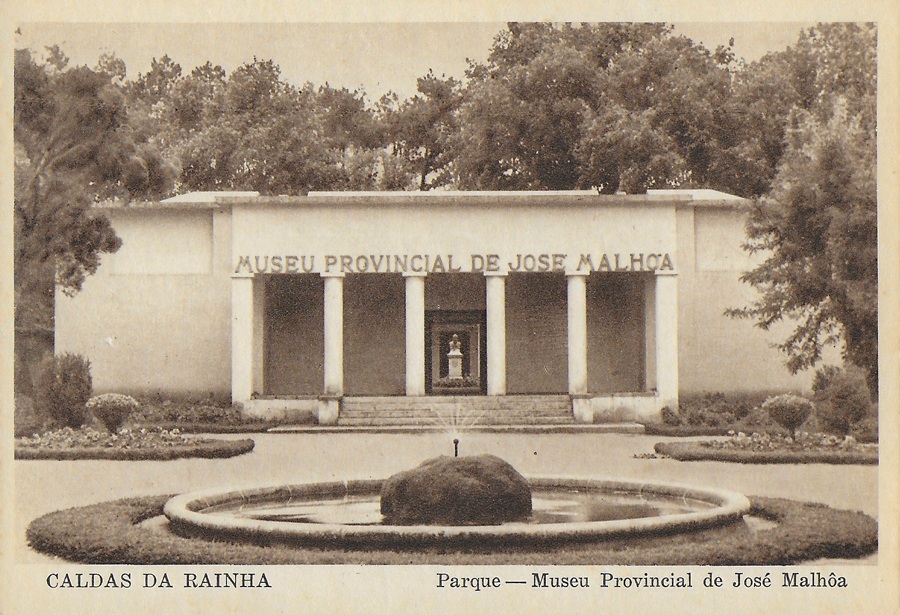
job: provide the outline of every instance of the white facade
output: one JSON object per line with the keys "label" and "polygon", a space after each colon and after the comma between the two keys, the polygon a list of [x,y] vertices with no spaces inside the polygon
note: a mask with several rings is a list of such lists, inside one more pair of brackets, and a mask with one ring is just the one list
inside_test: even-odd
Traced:
{"label": "white facade", "polygon": [[[662,406],[675,406],[680,392],[800,389],[806,382],[789,376],[769,342],[779,338],[723,316],[724,309],[748,304],[753,292],[737,278],[752,265],[742,249],[745,201],[712,191],[662,191],[639,196],[602,196],[591,192],[473,193],[332,193],[295,197],[196,195],[160,203],[103,208],[124,243],[75,298],[57,298],[57,351],[81,352],[91,359],[96,390],[230,393],[234,402],[275,406],[289,398],[316,411],[322,423],[335,421],[344,395],[436,396],[464,383],[469,393],[493,396],[521,393],[569,394],[578,420],[623,408],[642,418],[654,417]],[[446,382],[445,345],[453,333],[463,338],[467,382]]]}

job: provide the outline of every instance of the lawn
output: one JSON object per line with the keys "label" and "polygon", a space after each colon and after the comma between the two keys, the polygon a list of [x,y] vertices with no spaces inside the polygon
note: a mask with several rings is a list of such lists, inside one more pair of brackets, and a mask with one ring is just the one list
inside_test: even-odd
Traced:
{"label": "lawn", "polygon": [[174,534],[156,524],[141,524],[160,515],[168,496],[153,496],[113,501],[51,513],[32,522],[27,531],[28,542],[35,550],[76,562],[100,564],[243,564],[248,565],[283,564],[552,565],[787,565],[823,558],[860,558],[877,551],[877,521],[862,513],[836,510],[821,504],[802,503],[781,499],[751,497],[751,515],[770,522],[770,527],[757,528],[741,522],[721,527],[680,534],[621,539],[589,543],[567,542],[540,548],[525,546],[503,551],[486,547],[457,548],[435,547],[416,549],[326,548],[302,547],[276,543],[265,545]]}

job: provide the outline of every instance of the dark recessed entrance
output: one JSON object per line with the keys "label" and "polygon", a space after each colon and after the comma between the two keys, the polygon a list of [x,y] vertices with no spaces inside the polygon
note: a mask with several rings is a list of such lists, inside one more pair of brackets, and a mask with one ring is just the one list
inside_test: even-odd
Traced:
{"label": "dark recessed entrance", "polygon": [[[438,395],[460,395],[464,394],[485,395],[487,390],[486,324],[486,315],[484,311],[442,311],[426,311],[425,341],[426,351],[425,361],[426,379],[426,393]],[[461,362],[460,369],[455,369],[451,363],[454,356]],[[462,356],[450,352],[455,346],[458,341],[458,351]]]}

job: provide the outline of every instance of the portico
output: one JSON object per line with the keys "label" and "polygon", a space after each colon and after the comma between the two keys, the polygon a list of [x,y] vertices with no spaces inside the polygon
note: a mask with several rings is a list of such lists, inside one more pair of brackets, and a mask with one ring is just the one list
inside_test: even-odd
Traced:
{"label": "portico", "polygon": [[[575,419],[590,422],[595,413],[628,404],[639,415],[678,403],[677,278],[673,204],[645,197],[631,210],[577,193],[450,194],[446,195],[311,195],[300,207],[273,202],[234,205],[232,292],[232,401],[260,407],[272,399],[287,398],[316,412],[321,424],[337,421],[343,396],[391,396],[547,394],[571,396]],[[456,340],[460,375],[447,372],[451,337]]]}
{"label": "portico", "polygon": [[715,391],[789,391],[809,387],[809,375],[790,375],[773,345],[784,332],[764,332],[723,312],[749,301],[741,275],[754,266],[743,249],[746,201],[720,192],[670,190],[640,195],[599,195],[592,191],[536,192],[317,193],[296,197],[269,197],[240,193],[195,193],[153,203],[97,204],[95,213],[107,216],[124,244],[116,254],[104,255],[102,265],[75,297],[56,295],[56,353],[77,352],[90,359],[95,392],[230,398],[252,416],[350,425],[406,413],[433,418],[433,409],[471,408],[482,423],[534,409],[527,419],[546,426],[553,421],[653,421],[681,395]]}

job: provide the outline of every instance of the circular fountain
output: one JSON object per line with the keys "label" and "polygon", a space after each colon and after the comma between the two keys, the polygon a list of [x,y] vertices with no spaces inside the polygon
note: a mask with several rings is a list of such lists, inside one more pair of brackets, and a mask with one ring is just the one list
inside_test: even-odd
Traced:
{"label": "circular fountain", "polygon": [[532,494],[532,512],[527,518],[491,525],[387,525],[381,513],[380,497],[386,480],[356,480],[299,484],[244,490],[216,490],[184,494],[169,500],[164,509],[165,516],[180,531],[262,542],[274,541],[306,545],[383,547],[445,544],[460,545],[534,545],[573,541],[591,541],[651,534],[682,532],[739,521],[750,509],[750,501],[741,494],[722,490],[673,484],[570,477],[529,477],[527,482]]}

